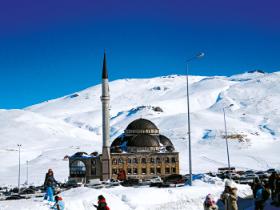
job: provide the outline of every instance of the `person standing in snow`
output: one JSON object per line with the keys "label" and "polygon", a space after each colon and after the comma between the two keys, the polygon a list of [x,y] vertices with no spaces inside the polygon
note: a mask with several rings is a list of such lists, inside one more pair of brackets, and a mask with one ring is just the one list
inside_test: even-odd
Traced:
{"label": "person standing in snow", "polygon": [[49,201],[54,202],[54,195],[55,185],[59,183],[55,180],[54,175],[52,169],[49,169],[47,173],[46,174],[44,183],[44,187],[46,191],[46,193],[44,197],[44,200],[48,200]]}
{"label": "person standing in snow", "polygon": [[257,176],[254,180],[252,185],[251,188],[253,192],[253,194],[254,200],[256,198],[256,194],[258,190],[263,188],[262,184],[259,178]]}
{"label": "person standing in snow", "polygon": [[107,205],[106,200],[103,195],[99,195],[98,198],[98,205],[94,205],[97,209],[98,210],[110,210],[110,209]]}
{"label": "person standing in snow", "polygon": [[268,183],[265,183],[265,185],[260,187],[257,189],[254,197],[255,199],[255,210],[264,210],[265,204],[267,200],[268,200],[270,196],[270,192],[269,185]]}
{"label": "person standing in snow", "polygon": [[271,204],[277,203],[276,202],[276,191],[275,193],[276,189],[276,179],[277,175],[276,172],[274,172],[270,175],[269,180],[269,184],[271,192],[272,203]]}
{"label": "person standing in snow", "polygon": [[238,199],[237,194],[237,188],[235,183],[231,180],[226,180],[225,183],[225,188],[222,194],[221,195],[221,199],[225,206],[225,210],[238,210],[237,199]]}
{"label": "person standing in snow", "polygon": [[62,199],[63,198],[59,196],[55,196],[55,203],[53,207],[50,209],[59,210],[65,210],[65,205]]}
{"label": "person standing in snow", "polygon": [[205,199],[204,204],[203,202],[204,210],[218,210],[218,206],[217,206],[215,201],[212,195],[210,194],[208,194]]}
{"label": "person standing in snow", "polygon": [[278,208],[280,205],[280,174],[277,174],[275,184],[275,204]]}

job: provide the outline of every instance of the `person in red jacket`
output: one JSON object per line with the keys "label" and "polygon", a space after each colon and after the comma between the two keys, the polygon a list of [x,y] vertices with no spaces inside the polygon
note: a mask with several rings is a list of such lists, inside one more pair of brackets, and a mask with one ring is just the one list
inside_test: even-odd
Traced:
{"label": "person in red jacket", "polygon": [[98,198],[98,205],[94,205],[97,209],[98,210],[110,210],[110,209],[107,205],[106,200],[103,195],[99,195]]}

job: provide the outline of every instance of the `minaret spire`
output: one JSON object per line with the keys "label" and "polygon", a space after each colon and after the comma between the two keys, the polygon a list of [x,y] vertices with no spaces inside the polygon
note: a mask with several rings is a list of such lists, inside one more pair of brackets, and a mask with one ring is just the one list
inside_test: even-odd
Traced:
{"label": "minaret spire", "polygon": [[101,98],[102,106],[102,137],[103,141],[102,154],[102,180],[107,180],[111,179],[112,170],[111,166],[110,147],[109,143],[110,141],[110,115],[109,110],[110,102],[109,87],[108,74],[106,60],[106,53],[104,50],[104,55],[102,73],[102,94]]}
{"label": "minaret spire", "polygon": [[107,62],[106,64],[106,52],[104,49],[103,67],[102,72],[102,79],[108,79]]}

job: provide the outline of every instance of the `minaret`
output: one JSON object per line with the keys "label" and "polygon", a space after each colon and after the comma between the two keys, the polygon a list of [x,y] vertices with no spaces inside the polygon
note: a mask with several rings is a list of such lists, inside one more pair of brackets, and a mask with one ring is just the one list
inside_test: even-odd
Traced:
{"label": "minaret", "polygon": [[109,92],[109,88],[108,75],[106,61],[106,53],[104,52],[103,68],[102,73],[102,94],[101,98],[102,106],[102,134],[103,139],[102,158],[102,180],[107,180],[111,179],[112,168],[111,167],[110,146],[109,147],[110,133],[110,125],[109,118],[110,120],[109,107],[110,99]]}

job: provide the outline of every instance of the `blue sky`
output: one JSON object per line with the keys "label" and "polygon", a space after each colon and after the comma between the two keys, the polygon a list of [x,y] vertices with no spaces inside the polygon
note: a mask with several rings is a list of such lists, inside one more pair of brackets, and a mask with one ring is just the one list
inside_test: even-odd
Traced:
{"label": "blue sky", "polygon": [[106,47],[109,73],[109,79],[154,77],[164,75],[185,73],[185,60],[200,51],[205,52],[205,57],[201,60],[192,62],[190,66],[190,73],[197,75],[231,75],[254,69],[260,69],[271,72],[280,70],[279,60],[280,54],[280,16],[278,11],[279,5],[278,1],[250,1],[198,0],[150,1],[146,0],[138,1],[131,0],[109,1],[82,0],[78,1],[71,0],[65,1],[13,0],[2,2],[0,8],[0,109],[21,108],[50,99],[62,96],[85,88],[100,83],[103,51]]}

